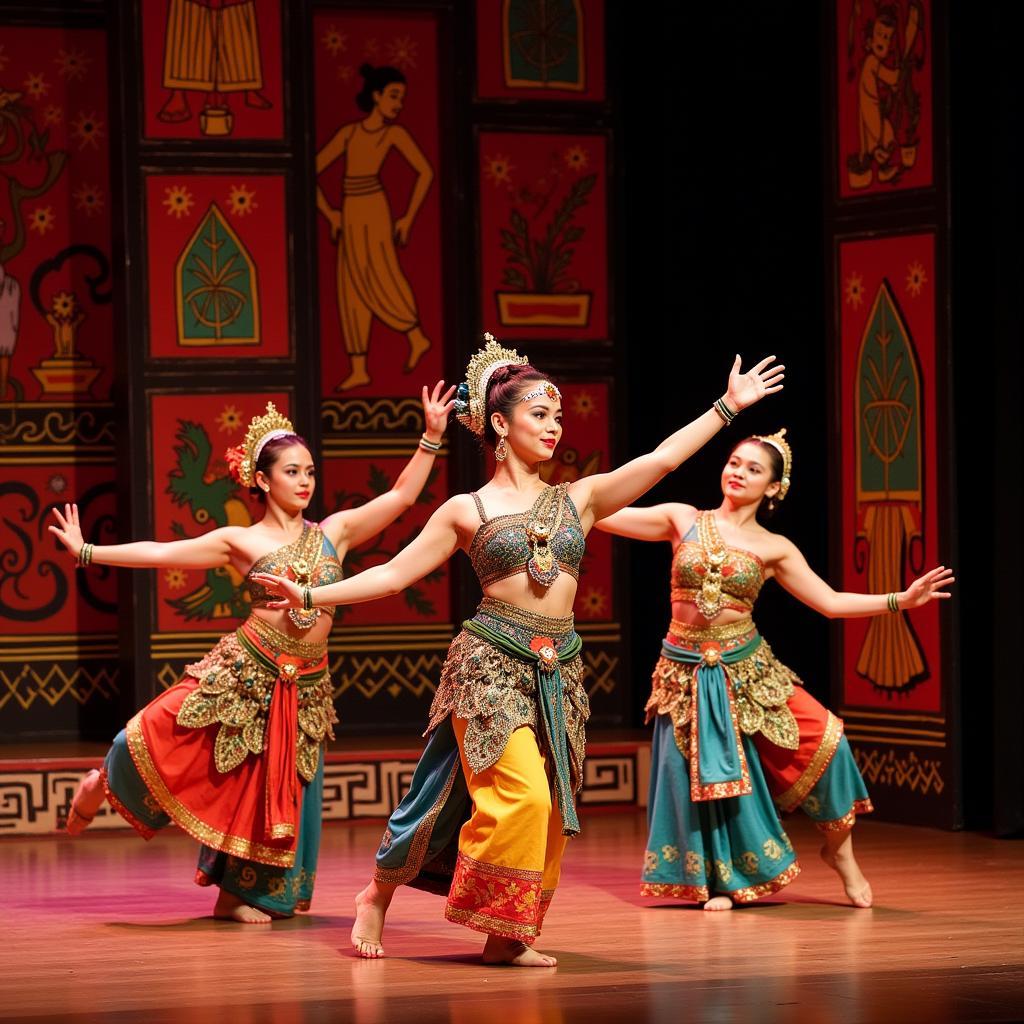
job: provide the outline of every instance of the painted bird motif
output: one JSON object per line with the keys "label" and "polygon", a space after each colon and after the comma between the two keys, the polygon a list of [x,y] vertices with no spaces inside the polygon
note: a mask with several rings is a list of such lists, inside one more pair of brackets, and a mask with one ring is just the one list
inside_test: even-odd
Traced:
{"label": "painted bird motif", "polygon": [[[195,523],[201,526],[251,525],[252,519],[247,507],[237,496],[238,486],[227,473],[217,474],[211,465],[212,445],[202,424],[180,420],[176,437],[179,443],[174,450],[178,466],[169,473],[166,491],[176,506],[189,508]],[[248,613],[249,597],[241,588],[242,577],[232,565],[205,570],[205,580],[198,588],[180,598],[168,599],[167,603],[188,621],[244,617]],[[179,525],[178,530],[184,535],[185,531]]]}

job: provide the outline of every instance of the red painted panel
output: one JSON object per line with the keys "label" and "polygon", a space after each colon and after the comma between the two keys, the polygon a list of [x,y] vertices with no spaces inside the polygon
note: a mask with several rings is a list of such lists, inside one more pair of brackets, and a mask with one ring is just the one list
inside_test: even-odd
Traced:
{"label": "red painted panel", "polygon": [[[939,548],[937,509],[941,497],[937,492],[935,236],[923,233],[840,243],[837,303],[840,313],[840,371],[842,442],[842,590],[866,592],[877,553],[885,549],[898,590],[904,588],[921,570],[949,562],[949,553]],[[886,640],[877,634],[882,619],[855,619],[842,621],[844,701],[846,705],[935,712],[941,710],[941,666],[938,604],[899,615],[908,628],[896,640],[902,647],[886,652]],[[859,414],[862,461],[888,465],[893,476],[886,484],[872,479],[870,467],[858,469],[858,390],[862,397]],[[864,396],[873,397],[884,415],[865,407]],[[899,350],[901,336],[910,338],[910,358]],[[905,669],[913,678],[901,676],[903,662],[920,665],[920,670]],[[901,463],[913,457],[919,469]],[[879,318],[879,304],[885,304],[885,318]]]}
{"label": "red painted panel", "polygon": [[482,132],[479,139],[478,162],[479,175],[482,324],[500,338],[601,339],[608,336],[607,277],[606,139],[598,135]]}
{"label": "red painted panel", "polygon": [[151,139],[201,139],[208,141],[242,139],[280,140],[284,134],[280,0],[148,0],[141,5],[144,88],[144,136]]}

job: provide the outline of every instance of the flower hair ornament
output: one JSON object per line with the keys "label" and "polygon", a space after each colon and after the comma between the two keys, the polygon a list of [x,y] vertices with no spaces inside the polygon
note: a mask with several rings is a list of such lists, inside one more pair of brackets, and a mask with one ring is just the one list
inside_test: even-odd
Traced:
{"label": "flower hair ornament", "polygon": [[484,333],[485,345],[472,356],[468,364],[465,381],[459,385],[456,394],[454,407],[457,420],[478,437],[483,437],[486,425],[486,405],[487,385],[493,373],[502,366],[528,364],[528,358],[519,355],[515,350],[502,347],[490,333]]}
{"label": "flower hair ornament", "polygon": [[226,450],[225,455],[232,477],[244,486],[251,487],[255,485],[255,469],[262,450],[268,442],[276,438],[294,434],[294,427],[290,420],[277,411],[273,402],[268,402],[265,413],[251,420],[242,444]]}
{"label": "flower hair ornament", "polygon": [[780,502],[784,499],[790,487],[791,481],[792,456],[791,447],[785,438],[786,428],[781,428],[777,433],[770,435],[754,435],[756,440],[773,447],[781,454],[783,461],[783,472],[780,483],[780,488],[775,497]]}

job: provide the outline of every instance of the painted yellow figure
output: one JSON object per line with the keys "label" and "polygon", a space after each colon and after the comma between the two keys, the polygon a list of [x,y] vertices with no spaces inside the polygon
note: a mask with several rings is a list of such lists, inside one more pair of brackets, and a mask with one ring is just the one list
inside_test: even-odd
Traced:
{"label": "painted yellow figure", "polygon": [[225,130],[210,130],[206,134],[226,134],[230,132],[230,117],[221,94],[244,91],[246,105],[256,109],[269,109],[273,104],[261,94],[263,78],[254,0],[170,0],[165,45],[163,83],[172,93],[157,115],[158,119],[167,123],[183,122],[192,116],[185,90],[209,93],[205,111],[222,111]]}
{"label": "painted yellow figure", "polygon": [[893,47],[893,39],[896,29],[895,15],[884,10],[873,22],[865,59],[861,70],[858,93],[860,154],[861,166],[866,168],[872,159],[878,164],[878,179],[883,182],[892,178],[899,169],[899,164],[891,160],[895,146],[895,135],[891,121],[883,114],[881,97],[882,87],[894,88],[899,80],[899,71],[885,64]]}
{"label": "painted yellow figure", "polygon": [[[402,110],[407,84],[402,72],[392,67],[363,65],[360,70],[365,82],[355,102],[368,116],[342,126],[317,155],[316,170],[318,175],[344,155],[346,161],[341,208],[334,208],[318,186],[317,206],[330,225],[332,241],[338,244],[336,281],[339,312],[344,343],[352,364],[349,375],[336,389],[342,391],[371,383],[366,361],[372,324],[375,317],[392,329],[406,335],[410,346],[404,371],[411,371],[432,344],[421,328],[414,293],[399,264],[395,243],[404,246],[433,179],[433,169],[407,130],[393,123]],[[379,178],[380,169],[392,148],[398,151],[418,175],[405,214],[395,221]]]}

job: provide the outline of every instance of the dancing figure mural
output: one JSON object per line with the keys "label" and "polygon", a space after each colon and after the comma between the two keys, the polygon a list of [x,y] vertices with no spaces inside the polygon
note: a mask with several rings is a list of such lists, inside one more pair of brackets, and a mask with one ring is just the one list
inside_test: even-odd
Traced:
{"label": "dancing figure mural", "polygon": [[[316,171],[318,175],[340,158],[346,159],[341,207],[334,207],[321,188],[317,187],[317,207],[330,226],[331,238],[337,245],[336,282],[338,308],[344,342],[350,361],[350,373],[336,388],[342,392],[371,383],[367,362],[372,328],[375,318],[406,337],[409,345],[404,370],[411,371],[432,345],[422,329],[414,293],[400,265],[396,246],[405,246],[434,177],[433,169],[409,132],[395,122],[402,110],[407,90],[406,78],[396,67],[364,65],[359,69],[365,82],[355,101],[365,118],[343,125],[316,156]],[[417,174],[405,213],[395,220],[380,178],[381,167],[393,149],[402,156]]]}

